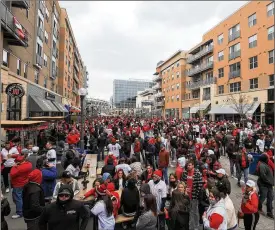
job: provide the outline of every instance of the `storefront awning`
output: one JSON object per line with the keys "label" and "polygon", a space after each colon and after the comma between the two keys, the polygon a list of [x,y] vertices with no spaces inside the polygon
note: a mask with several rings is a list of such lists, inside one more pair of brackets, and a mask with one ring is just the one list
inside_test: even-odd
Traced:
{"label": "storefront awning", "polygon": [[[213,106],[209,112],[209,114],[239,114],[238,110],[243,111],[244,111],[245,114],[253,114],[256,110],[260,104],[260,102],[254,102],[256,103],[244,105],[244,108],[242,109],[240,107],[240,106],[229,105],[225,105]],[[236,109],[234,109],[235,107],[236,107]],[[238,108],[240,108],[241,109],[237,109]]]}
{"label": "storefront awning", "polygon": [[204,110],[211,104],[210,100],[209,102],[206,102],[199,105],[199,110]]}
{"label": "storefront awning", "polygon": [[66,106],[61,103],[54,101],[51,102],[57,107],[60,112],[63,112],[68,113],[68,110],[64,107]]}
{"label": "storefront awning", "polygon": [[59,112],[59,110],[55,107],[51,101],[44,99],[40,97],[34,96],[30,96],[29,99],[29,111],[32,112]]}
{"label": "storefront awning", "polygon": [[199,111],[199,106],[195,106],[190,108],[190,113],[193,114],[197,113],[198,109]]}

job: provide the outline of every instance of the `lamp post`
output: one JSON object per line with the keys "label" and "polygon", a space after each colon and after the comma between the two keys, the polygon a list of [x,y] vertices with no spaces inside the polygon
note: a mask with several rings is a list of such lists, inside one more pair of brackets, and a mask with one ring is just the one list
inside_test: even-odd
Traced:
{"label": "lamp post", "polygon": [[79,96],[80,94],[81,104],[81,128],[80,132],[81,136],[80,144],[81,152],[84,153],[84,99],[87,94],[87,89],[85,88],[80,88],[78,91]]}
{"label": "lamp post", "polygon": [[189,106],[189,122],[191,117],[190,110],[190,104]]}

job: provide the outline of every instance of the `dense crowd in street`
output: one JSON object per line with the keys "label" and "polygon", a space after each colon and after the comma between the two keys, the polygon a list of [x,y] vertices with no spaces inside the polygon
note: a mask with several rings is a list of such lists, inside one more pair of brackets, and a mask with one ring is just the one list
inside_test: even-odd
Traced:
{"label": "dense crowd in street", "polygon": [[[4,196],[1,192],[1,230],[7,230],[10,223],[5,222],[5,216],[12,215],[13,219],[24,218],[27,230],[85,230],[90,220],[95,220],[94,229],[103,230],[123,229],[152,230],[188,230],[205,229],[228,230],[238,229],[239,220],[243,221],[246,230],[255,230],[261,214],[273,220],[274,152],[274,128],[251,120],[238,122],[228,121],[210,121],[202,119],[164,119],[156,118],[144,119],[133,117],[99,117],[85,121],[84,152],[80,150],[80,123],[69,124],[64,121],[56,122],[51,130],[39,132],[37,146],[33,145],[33,140],[28,140],[22,148],[18,137],[6,142],[1,152],[1,173],[3,177]],[[105,163],[94,182],[92,189],[86,191],[84,195],[79,198],[80,186],[79,181],[86,175],[81,171],[87,154],[97,154],[97,161]],[[242,200],[238,207],[234,206],[230,196],[231,190],[230,176],[237,178],[236,182],[239,187]],[[248,178],[249,167],[257,160],[255,172],[258,177],[257,182]],[[229,176],[220,161],[221,156],[230,162],[230,171]],[[10,205],[5,196],[11,191],[16,210],[11,210]],[[116,224],[116,218],[120,215],[133,218],[129,221]],[[262,206],[266,200],[266,209]]]}

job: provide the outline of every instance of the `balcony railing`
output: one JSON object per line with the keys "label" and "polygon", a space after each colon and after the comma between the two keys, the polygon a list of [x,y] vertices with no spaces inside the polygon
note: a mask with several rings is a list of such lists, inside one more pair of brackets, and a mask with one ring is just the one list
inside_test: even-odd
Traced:
{"label": "balcony railing", "polygon": [[162,86],[158,83],[156,84],[151,88],[156,89],[160,89],[161,87]]}
{"label": "balcony railing", "polygon": [[55,27],[53,30],[53,33],[57,40],[58,38],[59,40],[59,32]]}
{"label": "balcony railing", "polygon": [[56,58],[58,58],[58,52],[59,52],[57,48],[53,48],[52,51],[52,55]]}
{"label": "balcony railing", "polygon": [[78,94],[78,90],[76,86],[73,86],[73,93]]}
{"label": "balcony railing", "polygon": [[230,35],[229,33],[228,37],[228,42],[230,42],[240,37],[240,30],[239,30],[237,31],[236,31]]}
{"label": "balcony railing", "polygon": [[27,47],[28,45],[28,33],[27,31],[18,21],[7,7],[1,0],[0,2],[0,14],[1,24],[3,27],[3,31],[4,37],[7,42],[9,45],[22,46]]}
{"label": "balcony railing", "polygon": [[274,31],[273,33],[268,34],[268,40],[273,40],[275,36],[275,35]]}
{"label": "balcony railing", "polygon": [[157,102],[154,104],[158,107],[163,107],[164,105],[164,101],[160,101],[162,102]]}
{"label": "balcony railing", "polygon": [[156,82],[163,80],[162,79],[160,75],[155,75],[157,76],[153,76],[153,81]]}
{"label": "balcony railing", "polygon": [[205,94],[203,94],[202,99],[205,100],[210,100],[211,96],[211,94],[207,93]]}
{"label": "balcony railing", "polygon": [[235,78],[240,77],[241,72],[239,71],[241,70],[237,70],[229,72],[229,79],[231,79]]}
{"label": "balcony railing", "polygon": [[53,67],[51,77],[54,81],[56,79],[57,75],[57,70],[54,68]]}
{"label": "balcony railing", "polygon": [[191,69],[186,73],[189,77],[197,74],[209,69],[213,68],[213,62],[207,62],[209,63],[205,63],[197,66]]}
{"label": "balcony railing", "polygon": [[229,54],[228,59],[231,60],[241,56],[241,50],[239,50],[234,52],[233,52]]}
{"label": "balcony railing", "polygon": [[156,94],[155,95],[156,99],[158,97],[164,97],[164,94],[161,92],[160,92]]}
{"label": "balcony railing", "polygon": [[217,80],[217,78],[215,77],[211,78],[209,78],[204,80],[195,82],[191,82],[188,84],[186,84],[186,88],[189,89],[193,89],[200,88],[200,87],[212,84],[216,84]]}
{"label": "balcony railing", "polygon": [[74,69],[73,74],[73,76],[76,81],[79,82],[79,79],[77,74]]}
{"label": "balcony railing", "polygon": [[42,41],[43,43],[44,39],[44,32],[43,28],[38,27],[37,31],[37,35]]}
{"label": "balcony railing", "polygon": [[78,73],[79,71],[79,69],[78,64],[76,60],[74,60],[74,66],[77,71]]}
{"label": "balcony railing", "polygon": [[191,56],[187,58],[187,63],[191,63],[200,58],[208,54],[213,51],[213,45],[212,45],[207,48],[205,48],[196,54]]}
{"label": "balcony railing", "polygon": [[41,67],[43,67],[43,63],[44,63],[43,57],[42,57],[38,54],[36,54],[36,64]]}
{"label": "balcony railing", "polygon": [[42,1],[38,1],[39,3],[39,7],[38,5],[40,12],[41,10],[41,12],[44,17],[45,13],[45,7],[43,2]]}
{"label": "balcony railing", "polygon": [[12,1],[12,6],[15,7],[26,9],[28,9],[30,5],[30,0],[23,0],[19,1]]}

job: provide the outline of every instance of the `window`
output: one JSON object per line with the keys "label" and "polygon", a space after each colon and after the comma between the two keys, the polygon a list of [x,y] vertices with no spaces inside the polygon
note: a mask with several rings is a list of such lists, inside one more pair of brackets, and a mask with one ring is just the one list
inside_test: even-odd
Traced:
{"label": "window", "polygon": [[206,63],[212,63],[213,61],[213,56],[210,57],[206,59]]}
{"label": "window", "polygon": [[179,101],[179,95],[177,95],[177,101]]}
{"label": "window", "polygon": [[218,85],[218,94],[224,94],[224,85],[220,85],[219,87]]}
{"label": "window", "polygon": [[274,74],[270,75],[269,76],[269,82],[270,86],[274,86]]}
{"label": "window", "polygon": [[44,29],[43,28],[43,21],[39,16],[38,18],[38,28]]}
{"label": "window", "polygon": [[27,65],[28,64],[24,63],[23,68],[23,74],[24,78],[27,78]]}
{"label": "window", "polygon": [[37,42],[37,48],[36,52],[41,58],[42,54],[42,48]]}
{"label": "window", "polygon": [[230,47],[229,48],[229,60],[231,60],[241,56],[240,43],[238,43],[234,45]]}
{"label": "window", "polygon": [[249,48],[253,48],[257,46],[257,34],[254,35],[248,38],[249,42]]}
{"label": "window", "polygon": [[174,84],[172,87],[172,91],[174,91]]}
{"label": "window", "polygon": [[36,71],[34,71],[34,82],[37,84],[39,84],[39,73]]}
{"label": "window", "polygon": [[17,59],[17,75],[20,75],[21,73],[21,60],[19,59]]}
{"label": "window", "polygon": [[21,120],[21,98],[12,97],[8,96],[7,101],[7,120]]}
{"label": "window", "polygon": [[176,66],[179,67],[179,62],[177,62]]}
{"label": "window", "polygon": [[218,68],[218,77],[220,78],[224,77],[224,68],[220,68],[219,70]]}
{"label": "window", "polygon": [[224,35],[222,34],[221,33],[218,37],[218,44],[222,44],[223,43]]}
{"label": "window", "polygon": [[44,83],[43,84],[44,88],[47,88],[47,78],[44,78]]}
{"label": "window", "polygon": [[241,91],[241,82],[234,82],[236,83],[231,83],[230,86],[230,92],[237,92]]}
{"label": "window", "polygon": [[48,32],[47,34],[46,29],[44,35],[45,35],[44,38],[45,43],[48,44]]}
{"label": "window", "polygon": [[267,6],[267,17],[269,17],[273,15],[274,15],[274,2],[273,2],[268,5]]}
{"label": "window", "polygon": [[29,18],[29,9],[26,9],[26,18]]}
{"label": "window", "polygon": [[174,99],[174,96],[172,96],[171,100],[173,103]]}
{"label": "window", "polygon": [[274,26],[270,27],[269,27],[267,31],[268,31],[268,40],[273,40],[274,38]]}
{"label": "window", "polygon": [[[199,95],[200,91],[201,90],[193,90],[192,93],[192,98],[196,99],[200,97]],[[188,99],[190,99],[189,97]]]}
{"label": "window", "polygon": [[248,17],[248,26],[251,27],[255,25],[256,25],[257,21],[256,17],[256,13],[252,14],[252,15]]}
{"label": "window", "polygon": [[250,79],[250,89],[257,89],[258,87],[258,78],[252,78],[254,79]]}
{"label": "window", "polygon": [[172,75],[172,80],[174,80],[174,75]]}
{"label": "window", "polygon": [[9,61],[8,63],[9,60],[8,55],[9,57],[9,53],[5,50],[3,50],[3,65],[7,67],[9,66]]}
{"label": "window", "polygon": [[241,66],[240,62],[236,62],[238,63],[235,63],[229,66],[229,79],[237,77],[240,77]]}
{"label": "window", "polygon": [[274,62],[274,49],[268,52],[269,61],[269,64],[273,64]]}
{"label": "window", "polygon": [[256,56],[249,58],[249,63],[250,69],[253,69],[258,67],[258,63],[257,56]]}
{"label": "window", "polygon": [[46,7],[45,12],[47,22],[49,22],[49,12],[47,8]]}
{"label": "window", "polygon": [[221,50],[218,54],[218,60],[221,61],[224,59],[224,52],[222,51]]}
{"label": "window", "polygon": [[47,56],[48,55],[44,54],[44,66],[47,67]]}
{"label": "window", "polygon": [[178,83],[176,86],[178,90],[180,85],[180,84]]}
{"label": "window", "polygon": [[178,71],[177,73],[177,77],[178,79],[180,75]]}
{"label": "window", "polygon": [[238,38],[239,36],[240,38],[240,24],[238,24],[229,29],[229,33],[227,34],[229,34],[228,38],[229,42],[234,40]]}

